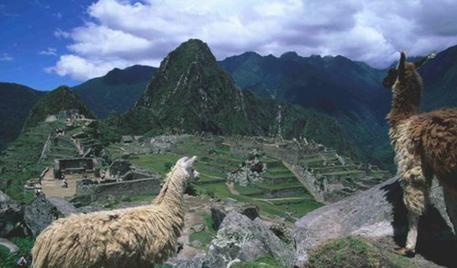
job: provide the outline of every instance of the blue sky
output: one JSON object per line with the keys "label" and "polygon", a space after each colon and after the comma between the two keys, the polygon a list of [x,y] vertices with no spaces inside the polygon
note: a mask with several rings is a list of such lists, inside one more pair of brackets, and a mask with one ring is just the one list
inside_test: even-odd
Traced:
{"label": "blue sky", "polygon": [[58,59],[58,55],[66,52],[68,41],[54,34],[60,29],[70,29],[82,24],[88,19],[85,12],[91,1],[81,0],[48,1],[40,0],[0,0],[0,41],[0,81],[17,82],[37,89],[46,90],[52,89],[61,84],[73,85],[78,82],[67,76],[60,76],[44,70],[49,67],[54,65]]}
{"label": "blue sky", "polygon": [[382,68],[387,66],[398,57],[398,51],[405,50],[411,55],[421,55],[442,50],[457,43],[457,0],[375,0],[371,1],[355,0],[207,0],[91,0],[0,0],[0,81],[16,82],[41,90],[50,90],[62,84],[73,85],[104,74],[115,67],[122,68],[137,64],[157,66],[166,54],[188,38],[199,38],[208,43],[214,54],[219,59],[249,51],[255,51],[263,55],[271,54],[278,56],[288,51],[295,51],[302,56],[317,55],[342,55],[354,60],[363,61],[375,67]]}

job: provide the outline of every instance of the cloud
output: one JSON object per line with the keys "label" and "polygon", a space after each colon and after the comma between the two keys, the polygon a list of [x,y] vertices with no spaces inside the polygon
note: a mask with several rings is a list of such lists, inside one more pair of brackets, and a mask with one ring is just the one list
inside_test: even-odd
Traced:
{"label": "cloud", "polygon": [[12,61],[15,59],[7,53],[3,53],[1,54],[0,55],[0,61]]}
{"label": "cloud", "polygon": [[40,51],[38,54],[40,55],[53,56],[57,56],[57,52],[56,48],[55,48],[50,47],[45,50]]}
{"label": "cloud", "polygon": [[54,36],[58,38],[61,38],[66,39],[71,37],[69,36],[71,36],[69,32],[63,31],[62,29],[58,28],[54,31]]}
{"label": "cloud", "polygon": [[406,50],[412,55],[419,55],[443,49],[457,43],[457,7],[452,0],[407,0],[403,1],[389,0],[382,1],[342,0],[319,1],[315,0],[273,0],[269,1],[255,0],[250,1],[238,0],[197,0],[191,6],[187,0],[143,0],[139,2],[120,0],[99,0],[87,8],[88,22],[67,32],[58,28],[54,34],[58,37],[70,39],[67,55],[62,55],[52,69],[59,75],[69,75],[74,78],[85,79],[99,75],[115,67],[123,67],[135,64],[151,63],[157,65],[166,54],[182,42],[190,38],[199,38],[207,42],[218,59],[248,51],[256,51],[262,54],[273,54],[278,56],[287,51],[294,51],[303,56],[314,54],[329,55],[343,55],[352,59],[366,62],[376,67],[385,67],[398,57],[398,50]]}

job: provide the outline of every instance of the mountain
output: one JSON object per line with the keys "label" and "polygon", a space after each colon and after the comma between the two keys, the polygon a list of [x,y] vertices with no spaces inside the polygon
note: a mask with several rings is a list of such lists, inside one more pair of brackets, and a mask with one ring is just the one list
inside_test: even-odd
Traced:
{"label": "mountain", "polygon": [[123,113],[133,106],[142,94],[148,83],[156,70],[154,67],[138,65],[134,65],[123,70],[116,68],[107,73],[105,76],[91,79],[77,86],[73,87],[73,91],[77,94],[90,110],[94,112],[98,118],[106,118],[111,112],[119,113]]}
{"label": "mountain", "polygon": [[44,94],[44,93],[19,84],[9,83],[0,83],[0,150],[5,148],[6,144],[14,140],[18,136],[21,131],[23,124],[30,112],[30,111],[35,104]]}
{"label": "mountain", "polygon": [[244,89],[251,89],[259,95],[284,100],[307,107],[312,107],[320,111],[335,115],[345,115],[359,117],[358,112],[366,110],[375,110],[378,119],[383,119],[382,112],[386,112],[386,106],[383,111],[375,107],[374,103],[379,97],[388,95],[380,83],[385,71],[372,68],[363,63],[352,61],[342,56],[333,57],[329,56],[324,57],[318,56],[302,57],[293,52],[284,53],[281,57],[263,56],[253,52],[248,52],[241,55],[227,58],[220,62],[221,66],[231,74],[237,85]]}
{"label": "mountain", "polygon": [[221,68],[207,45],[200,40],[192,39],[182,44],[168,55],[163,61],[143,94],[134,107],[121,118],[119,124],[126,133],[135,133],[140,134],[148,132],[152,134],[167,132],[208,132],[221,135],[275,135],[279,133],[285,137],[295,137],[305,135],[318,141],[342,150],[350,150],[346,137],[340,125],[333,119],[321,113],[275,100],[260,99],[251,92],[247,91],[242,91],[236,86],[230,75]]}
{"label": "mountain", "polygon": [[426,63],[419,71],[423,79],[424,83],[423,109],[427,111],[439,108],[448,107],[457,107],[457,45],[445,50],[437,54],[435,58]]}
{"label": "mountain", "polygon": [[93,113],[83,104],[81,100],[69,87],[65,86],[60,86],[54,90],[49,92],[36,103],[32,109],[24,125],[24,128],[28,128],[36,125],[41,122],[46,120],[49,115],[55,115],[59,113],[59,112],[75,110],[80,114],[88,118],[94,118]]}
{"label": "mountain", "polygon": [[381,81],[385,71],[372,68],[364,63],[352,61],[342,56],[333,57],[329,56],[322,57],[318,56],[302,57],[293,52],[289,52],[277,57],[271,55],[262,56],[254,52],[248,52],[241,55],[227,58],[220,62],[221,66],[232,75],[237,85],[246,90],[252,90],[258,95],[280,100],[299,105],[305,108],[313,108],[338,120],[352,141],[360,158],[365,158],[380,165],[387,162],[391,162],[392,154],[388,147],[387,127],[384,119],[390,107],[390,93],[382,87]]}

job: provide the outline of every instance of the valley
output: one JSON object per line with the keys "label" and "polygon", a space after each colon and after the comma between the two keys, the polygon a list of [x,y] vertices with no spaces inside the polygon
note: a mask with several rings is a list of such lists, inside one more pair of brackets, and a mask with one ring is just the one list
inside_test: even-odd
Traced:
{"label": "valley", "polygon": [[[24,108],[17,120],[23,131],[14,130],[18,139],[9,134],[8,146],[0,152],[0,191],[4,218],[0,223],[4,244],[11,248],[10,241],[18,241],[18,252],[27,252],[37,235],[54,220],[75,213],[106,211],[148,205],[159,193],[166,177],[177,161],[184,156],[198,156],[193,168],[199,173],[197,180],[187,184],[184,196],[184,225],[175,254],[162,267],[222,267],[233,261],[235,267],[263,267],[262,262],[274,267],[289,267],[312,252],[322,237],[330,239],[346,235],[349,243],[360,243],[364,250],[378,251],[390,245],[392,241],[351,240],[353,235],[386,233],[394,238],[395,230],[390,217],[402,209],[395,206],[401,192],[395,186],[384,118],[389,96],[378,84],[383,72],[342,57],[302,57],[289,52],[278,58],[248,53],[217,62],[208,45],[201,40],[189,39],[167,55],[158,68],[135,66],[123,70],[115,69],[103,77],[95,78],[74,88],[63,86],[25,101]],[[0,265],[12,264],[11,258],[19,256],[0,246]],[[410,261],[380,254],[383,261],[408,263],[399,267],[409,267]],[[371,192],[378,210],[368,213],[362,202],[369,202]],[[425,267],[431,263],[424,260],[420,251],[419,263]],[[352,76],[346,76],[339,68],[345,68]],[[334,228],[328,232],[320,230],[324,227]]]}

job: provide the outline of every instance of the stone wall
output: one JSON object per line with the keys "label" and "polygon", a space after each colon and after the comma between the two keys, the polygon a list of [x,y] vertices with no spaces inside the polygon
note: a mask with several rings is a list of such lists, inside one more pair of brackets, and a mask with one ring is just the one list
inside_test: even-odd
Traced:
{"label": "stone wall", "polygon": [[113,197],[117,198],[121,198],[141,194],[158,194],[161,188],[161,180],[158,178],[148,178],[142,179],[128,181],[109,183],[94,184],[86,185],[81,181],[77,182],[76,191],[76,196],[75,200],[84,204],[89,202],[102,201]]}

